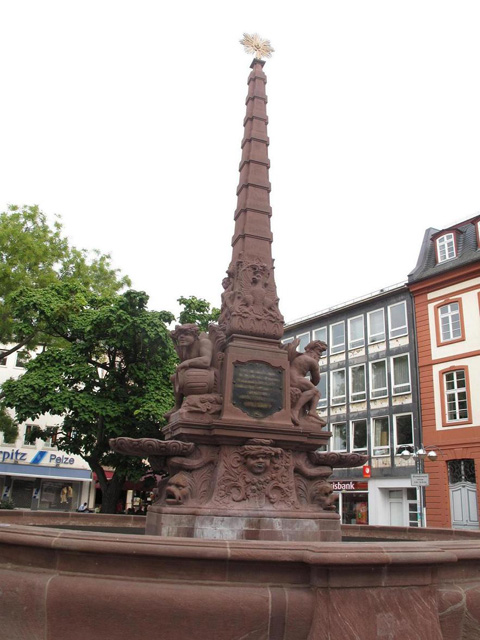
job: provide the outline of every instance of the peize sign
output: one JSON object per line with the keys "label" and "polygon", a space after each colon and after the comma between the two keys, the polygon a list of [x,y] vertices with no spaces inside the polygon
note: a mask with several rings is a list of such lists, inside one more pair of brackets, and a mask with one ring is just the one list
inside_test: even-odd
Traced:
{"label": "peize sign", "polygon": [[39,465],[42,463],[47,463],[51,465],[73,465],[76,460],[72,457],[67,455],[40,450],[31,452],[12,448],[10,449],[0,449],[0,463],[15,463]]}

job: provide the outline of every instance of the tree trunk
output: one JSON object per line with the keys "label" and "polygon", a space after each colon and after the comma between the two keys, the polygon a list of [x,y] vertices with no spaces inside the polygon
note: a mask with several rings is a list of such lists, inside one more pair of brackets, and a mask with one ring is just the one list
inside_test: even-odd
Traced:
{"label": "tree trunk", "polygon": [[114,514],[116,513],[116,507],[120,497],[123,486],[125,482],[125,476],[115,472],[112,478],[108,481],[104,469],[95,458],[89,457],[85,457],[85,459],[94,473],[96,473],[102,494],[102,500],[101,513]]}
{"label": "tree trunk", "polygon": [[120,497],[125,478],[121,476],[114,475],[110,481],[107,480],[105,490],[101,484],[102,494],[102,500],[101,513],[105,513],[112,514],[116,513],[116,507]]}

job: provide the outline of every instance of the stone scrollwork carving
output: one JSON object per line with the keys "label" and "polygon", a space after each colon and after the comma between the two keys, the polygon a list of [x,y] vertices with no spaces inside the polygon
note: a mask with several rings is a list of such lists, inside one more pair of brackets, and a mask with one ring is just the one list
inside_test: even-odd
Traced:
{"label": "stone scrollwork carving", "polygon": [[195,444],[193,443],[171,440],[166,441],[150,438],[135,439],[126,437],[118,437],[120,438],[110,439],[109,443],[111,449],[120,454],[142,457],[157,456],[163,457],[168,456],[189,456],[194,452]]}
{"label": "stone scrollwork carving", "polygon": [[320,452],[308,452],[308,460],[314,465],[324,465],[336,468],[353,468],[361,466],[367,463],[368,459],[367,455],[355,453]]}
{"label": "stone scrollwork carving", "polygon": [[189,412],[203,414],[216,415],[220,413],[222,408],[222,396],[219,394],[204,394],[200,395],[193,395],[186,397],[183,403],[183,409]]}
{"label": "stone scrollwork carving", "polygon": [[187,457],[178,456],[169,458],[167,462],[169,477],[159,489],[156,504],[164,504],[168,506],[183,505],[197,506],[203,504],[209,497],[213,490],[212,477],[215,463],[218,457],[218,448],[210,446],[199,445],[191,456]]}
{"label": "stone scrollwork carving", "polygon": [[227,335],[235,333],[246,335],[255,335],[269,338],[278,339],[283,335],[283,318],[278,307],[278,299],[271,269],[258,258],[249,258],[242,255],[235,265],[230,265],[227,276],[223,281],[224,292],[222,296],[222,310],[219,323],[225,326]]}
{"label": "stone scrollwork carving", "polygon": [[223,468],[215,494],[214,502],[220,505],[240,506],[244,508],[259,508],[271,505],[293,508],[297,506],[291,480],[291,452],[272,446],[273,442],[269,440],[257,439],[250,439],[243,447],[235,448],[230,448],[224,452],[223,461]]}

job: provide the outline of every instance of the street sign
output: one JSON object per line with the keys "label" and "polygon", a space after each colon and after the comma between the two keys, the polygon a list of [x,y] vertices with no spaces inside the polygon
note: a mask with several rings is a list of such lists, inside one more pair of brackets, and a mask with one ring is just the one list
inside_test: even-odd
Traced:
{"label": "street sign", "polygon": [[426,474],[411,474],[411,486],[429,486],[429,474],[424,473]]}

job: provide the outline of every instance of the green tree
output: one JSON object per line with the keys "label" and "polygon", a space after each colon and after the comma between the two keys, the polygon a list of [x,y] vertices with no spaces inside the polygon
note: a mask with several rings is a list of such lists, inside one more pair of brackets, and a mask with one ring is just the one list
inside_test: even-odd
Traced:
{"label": "green tree", "polygon": [[204,299],[193,296],[181,297],[177,299],[178,303],[183,306],[183,310],[180,312],[179,319],[180,324],[194,323],[199,325],[200,329],[203,331],[208,331],[208,325],[213,322],[217,321],[220,315],[220,309],[213,307]]}
{"label": "green tree", "polygon": [[12,418],[6,410],[2,407],[0,407],[0,431],[3,432],[4,443],[8,444],[9,443],[13,444],[18,436],[18,425],[15,419]]}
{"label": "green tree", "polygon": [[[24,375],[18,379],[6,381],[3,386],[4,404],[15,409],[18,421],[34,419],[47,412],[63,416],[57,439],[58,449],[82,456],[96,474],[102,491],[102,512],[113,513],[126,478],[135,479],[145,470],[140,459],[118,455],[109,449],[109,439],[120,436],[138,438],[159,436],[164,414],[174,404],[170,378],[175,368],[176,358],[166,325],[175,319],[169,312],[147,311],[148,296],[144,292],[128,291],[122,295],[100,296],[73,282],[59,282],[39,290],[29,288],[17,291],[11,298],[12,310],[23,332],[42,326],[44,332],[57,340],[27,363]],[[113,477],[108,480],[104,467],[114,469]],[[37,432],[35,436],[48,437],[48,432]]]}
{"label": "green tree", "polygon": [[131,285],[128,277],[121,277],[118,270],[112,267],[110,255],[103,255],[97,251],[89,253],[71,246],[63,233],[63,228],[59,216],[50,226],[44,213],[36,206],[19,206],[11,205],[6,212],[0,213],[0,344],[15,343],[14,346],[3,352],[3,358],[26,345],[28,349],[45,341],[41,325],[32,326],[30,333],[23,333],[13,311],[12,296],[21,288],[41,289],[59,281],[67,283],[79,283],[93,293],[107,295],[119,292],[123,287]]}

